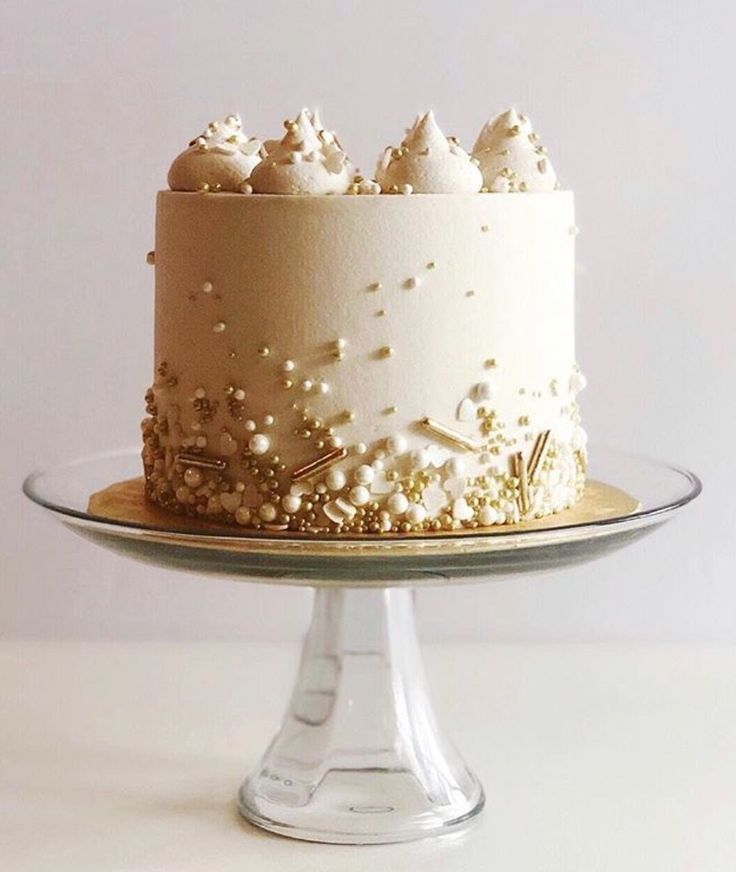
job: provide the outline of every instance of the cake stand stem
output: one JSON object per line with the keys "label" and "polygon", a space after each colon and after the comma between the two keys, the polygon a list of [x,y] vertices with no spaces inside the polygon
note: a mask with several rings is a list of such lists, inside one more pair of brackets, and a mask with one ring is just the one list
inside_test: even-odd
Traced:
{"label": "cake stand stem", "polygon": [[438,729],[428,697],[415,626],[413,592],[405,588],[332,588],[317,589],[311,624],[305,640],[296,684],[283,725],[256,769],[240,788],[240,812],[255,824],[280,834],[315,841],[355,844],[405,841],[446,832],[463,824],[483,807],[482,787]]}

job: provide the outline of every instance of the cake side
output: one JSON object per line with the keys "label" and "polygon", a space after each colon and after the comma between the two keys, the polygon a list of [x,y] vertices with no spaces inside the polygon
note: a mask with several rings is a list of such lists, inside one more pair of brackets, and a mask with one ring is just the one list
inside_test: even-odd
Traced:
{"label": "cake side", "polygon": [[574,221],[572,193],[557,191],[523,196],[456,194],[368,197],[160,193],[157,201],[155,382],[148,396],[149,417],[144,423],[144,459],[148,498],[169,509],[258,529],[283,529],[311,533],[419,532],[506,523],[553,513],[574,504],[584,487],[585,442],[575,397],[584,382],[574,362]]}

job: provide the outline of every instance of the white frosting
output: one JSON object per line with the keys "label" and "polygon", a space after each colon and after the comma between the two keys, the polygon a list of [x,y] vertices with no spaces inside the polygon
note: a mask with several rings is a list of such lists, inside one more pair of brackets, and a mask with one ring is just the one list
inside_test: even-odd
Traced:
{"label": "white frosting", "polygon": [[337,194],[347,192],[352,180],[351,166],[334,134],[324,130],[316,131],[312,121],[313,114],[303,109],[296,120],[285,122],[287,132],[281,141],[268,152],[266,159],[257,166],[249,181],[255,193],[287,194]]}
{"label": "white frosting", "polygon": [[197,191],[202,190],[236,192],[241,191],[253,169],[262,159],[262,142],[258,139],[249,137],[243,132],[241,118],[237,115],[229,115],[222,121],[211,121],[204,132],[190,143],[189,147],[174,160],[168,174],[168,183],[171,190],[180,191]]}
{"label": "white frosting", "polygon": [[483,175],[484,187],[493,193],[522,192],[541,192],[554,190],[558,187],[556,175],[537,134],[533,130],[529,118],[512,108],[498,115],[485,124],[478,137],[473,150],[473,156],[477,159]]}
{"label": "white frosting", "polygon": [[399,193],[473,193],[479,191],[483,182],[480,171],[468,154],[460,147],[455,139],[445,137],[436,122],[433,113],[430,111],[416,119],[399,148],[387,148],[379,162],[376,173],[376,177],[384,192]]}
{"label": "white frosting", "polygon": [[[376,502],[381,529],[438,518],[443,526],[470,523],[479,478],[491,503],[482,523],[519,521],[521,508],[496,475],[508,475],[512,456],[521,451],[528,461],[539,434],[550,429],[554,462],[540,468],[529,495],[529,514],[546,514],[575,502],[579,481],[573,452],[586,449],[574,398],[585,382],[574,366],[574,276],[573,197],[567,192],[522,196],[441,195],[356,197],[216,196],[163,192],[158,199],[156,241],[156,377],[157,455],[147,454],[151,494],[180,502],[208,498],[207,516],[221,517],[220,508],[242,525],[277,514],[294,514],[315,490],[321,497],[316,526],[355,524],[354,509],[371,513]],[[278,456],[278,488],[265,504],[260,484],[242,464],[244,450],[262,469]],[[214,473],[175,460],[194,452],[226,464],[218,473],[230,492],[199,493]],[[348,453],[307,482],[291,480],[295,469],[341,447]],[[419,509],[418,492],[405,505],[394,472],[425,484]],[[471,442],[470,449],[421,424],[428,419]]]}

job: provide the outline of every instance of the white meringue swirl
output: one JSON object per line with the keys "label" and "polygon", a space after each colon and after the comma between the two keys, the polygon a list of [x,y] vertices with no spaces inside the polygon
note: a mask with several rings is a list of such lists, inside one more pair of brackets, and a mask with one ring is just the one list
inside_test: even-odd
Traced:
{"label": "white meringue swirl", "polygon": [[482,175],[475,163],[453,137],[447,138],[436,123],[433,112],[429,111],[416,119],[399,148],[387,148],[378,164],[376,178],[385,193],[474,193],[479,191],[483,183]]}
{"label": "white meringue swirl", "polygon": [[488,191],[496,193],[519,192],[542,192],[555,190],[558,186],[557,177],[537,134],[533,130],[529,118],[512,108],[491,119],[481,130],[472,152],[483,174],[484,186]]}
{"label": "white meringue swirl", "polygon": [[287,132],[281,141],[269,150],[266,158],[256,167],[249,180],[254,192],[276,194],[339,194],[347,192],[352,180],[350,162],[334,134],[324,130],[316,131],[308,110],[303,110],[294,121],[284,122]]}
{"label": "white meringue swirl", "polygon": [[262,142],[258,139],[248,137],[243,131],[240,116],[232,114],[221,121],[210,122],[203,134],[194,139],[186,150],[177,156],[169,169],[168,182],[170,189],[176,191],[216,191],[241,192],[254,167],[262,160]]}

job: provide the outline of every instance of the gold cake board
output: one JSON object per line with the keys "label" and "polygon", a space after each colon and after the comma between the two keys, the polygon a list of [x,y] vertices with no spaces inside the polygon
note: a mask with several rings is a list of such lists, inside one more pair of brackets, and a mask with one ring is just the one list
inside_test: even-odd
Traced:
{"label": "gold cake board", "polygon": [[546,530],[574,525],[590,524],[609,519],[625,517],[635,512],[640,506],[639,501],[619,488],[594,480],[587,480],[582,499],[573,507],[546,517],[510,525],[497,525],[485,528],[464,528],[460,530],[402,534],[367,534],[346,536],[330,534],[295,537],[291,531],[257,531],[232,525],[224,525],[166,511],[145,499],[143,476],[112,484],[89,497],[88,513],[99,518],[148,528],[193,533],[212,533],[248,538],[321,539],[328,538],[334,540],[359,539],[382,540],[420,538],[440,538],[487,535],[491,536],[504,533]]}

